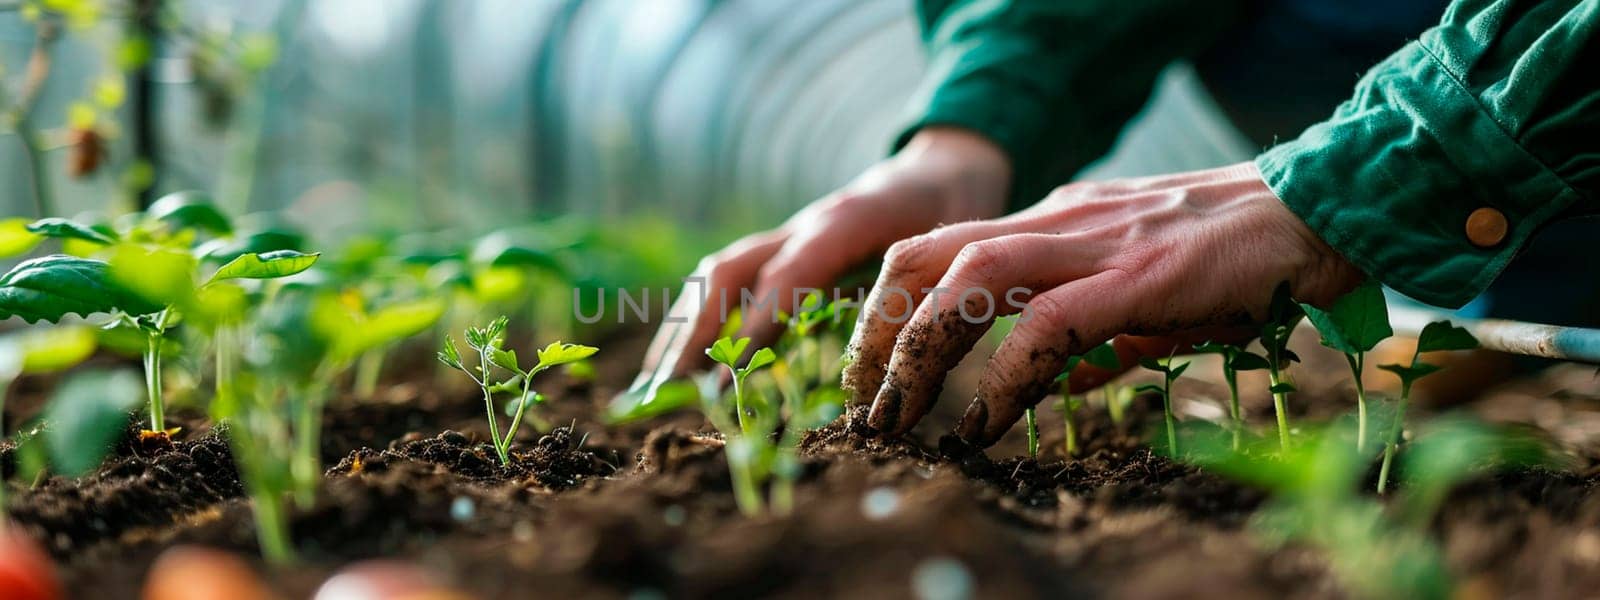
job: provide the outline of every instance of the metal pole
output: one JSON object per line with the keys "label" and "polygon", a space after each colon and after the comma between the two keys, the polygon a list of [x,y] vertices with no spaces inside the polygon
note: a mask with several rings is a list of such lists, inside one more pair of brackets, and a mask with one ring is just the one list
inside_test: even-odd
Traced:
{"label": "metal pole", "polygon": [[1391,308],[1391,322],[1396,334],[1417,335],[1427,323],[1448,318],[1455,325],[1465,328],[1477,338],[1483,348],[1510,353],[1595,364],[1600,364],[1600,329],[1589,329],[1494,319],[1468,319],[1454,318],[1430,310],[1407,308]]}

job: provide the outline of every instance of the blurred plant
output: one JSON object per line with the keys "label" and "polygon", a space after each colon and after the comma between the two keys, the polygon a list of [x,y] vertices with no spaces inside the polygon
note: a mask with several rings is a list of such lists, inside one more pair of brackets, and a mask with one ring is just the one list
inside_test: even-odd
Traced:
{"label": "blurred plant", "polygon": [[[1096,347],[1082,355],[1069,357],[1065,370],[1055,378],[1054,382],[1057,386],[1061,397],[1057,407],[1062,414],[1065,432],[1063,446],[1064,456],[1068,458],[1076,456],[1078,452],[1077,435],[1074,415],[1083,405],[1083,398],[1072,393],[1070,386],[1070,375],[1083,363],[1099,369],[1113,372],[1121,369],[1121,364],[1114,348],[1109,342]],[[1037,439],[1036,428],[1030,424],[1029,432],[1031,441]],[[1029,444],[1031,448],[1037,445],[1035,441]],[[1034,455],[1035,450],[1031,449],[1030,456]],[[1108,398],[1108,404],[1112,401]]]}
{"label": "blurred plant", "polygon": [[1326,311],[1305,303],[1299,304],[1302,310],[1321,335],[1321,344],[1343,353],[1352,372],[1357,398],[1357,413],[1358,427],[1356,439],[1356,450],[1363,453],[1367,447],[1368,415],[1366,392],[1362,379],[1365,353],[1371,350],[1380,342],[1394,334],[1388,320],[1387,308],[1381,285],[1374,280],[1370,280],[1339,299]]}
{"label": "blurred plant", "polygon": [[[34,375],[58,372],[76,365],[89,357],[96,347],[94,334],[86,328],[79,326],[63,326],[50,328],[36,328],[0,337],[0,442],[6,438],[4,418],[6,399],[10,386],[20,375]],[[0,515],[5,515],[5,494],[4,473],[0,470]],[[0,516],[0,535],[4,535],[7,519]]]}
{"label": "blurred plant", "polygon": [[1240,371],[1269,369],[1270,366],[1266,358],[1250,352],[1239,346],[1208,341],[1195,347],[1196,352],[1219,354],[1224,378],[1230,394],[1228,407],[1231,426],[1234,433],[1234,448],[1238,449],[1245,426],[1243,412],[1240,405],[1240,399],[1237,379]]}
{"label": "blurred plant", "polygon": [[1428,352],[1474,349],[1478,346],[1477,340],[1464,329],[1453,325],[1447,320],[1427,324],[1418,336],[1417,345],[1409,365],[1388,364],[1378,367],[1399,376],[1401,383],[1401,391],[1394,413],[1393,421],[1387,433],[1383,459],[1376,490],[1381,494],[1385,493],[1392,460],[1404,429],[1404,417],[1413,384],[1421,378],[1438,371],[1441,367],[1420,361],[1421,354]]}
{"label": "blurred plant", "polygon": [[1534,439],[1465,419],[1443,418],[1425,428],[1406,457],[1406,472],[1410,477],[1408,493],[1386,508],[1377,499],[1357,493],[1356,483],[1370,463],[1353,449],[1354,432],[1346,425],[1332,425],[1303,432],[1296,445],[1287,452],[1266,440],[1251,437],[1242,448],[1234,449],[1229,432],[1198,422],[1185,427],[1186,452],[1180,458],[1222,475],[1270,491],[1271,499],[1253,517],[1250,530],[1274,547],[1297,541],[1321,550],[1330,562],[1334,576],[1356,597],[1393,598],[1449,598],[1453,583],[1438,542],[1431,537],[1429,526],[1451,487],[1490,468],[1534,464],[1548,460],[1545,451]]}
{"label": "blurred plant", "polygon": [[[441,362],[468,375],[482,390],[492,442],[503,466],[510,464],[510,446],[518,430],[528,406],[538,401],[539,396],[531,391],[531,382],[536,375],[552,367],[581,361],[595,354],[599,350],[594,347],[554,342],[537,352],[538,360],[534,366],[526,370],[521,368],[515,351],[504,349],[507,317],[501,316],[482,328],[475,327],[465,330],[465,341],[478,355],[477,365],[469,367],[463,363],[453,340],[447,337],[438,355]],[[514,415],[508,429],[503,436],[499,432],[493,395],[495,389],[514,384],[514,379],[521,379],[521,390],[514,402]],[[513,380],[496,382],[493,371],[496,366],[512,374]]]}
{"label": "blurred plant", "polygon": [[1160,360],[1146,357],[1140,359],[1140,363],[1144,368],[1162,373],[1164,382],[1160,385],[1150,384],[1139,386],[1138,391],[1145,392],[1152,392],[1160,395],[1163,403],[1163,413],[1167,439],[1167,451],[1174,456],[1178,455],[1178,442],[1175,419],[1172,406],[1171,387],[1172,383],[1181,376],[1191,363],[1186,362],[1173,365],[1172,359]]}

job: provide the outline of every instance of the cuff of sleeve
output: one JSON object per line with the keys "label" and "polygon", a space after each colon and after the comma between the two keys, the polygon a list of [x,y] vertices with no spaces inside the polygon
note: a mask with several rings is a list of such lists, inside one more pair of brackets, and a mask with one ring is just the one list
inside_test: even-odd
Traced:
{"label": "cuff of sleeve", "polygon": [[[1520,146],[1423,45],[1413,42],[1369,72],[1361,81],[1353,98],[1339,107],[1332,119],[1307,129],[1298,139],[1270,149],[1255,160],[1266,182],[1284,203],[1326,242],[1364,272],[1397,291],[1430,304],[1459,308],[1484,290],[1536,230],[1575,202],[1579,194]],[[1482,248],[1467,238],[1466,223],[1470,213],[1485,206],[1502,212],[1508,221],[1508,232],[1498,243]]]}
{"label": "cuff of sleeve", "polygon": [[1032,203],[1043,197],[1057,184],[1041,144],[1044,124],[1050,123],[1048,83],[1037,78],[1038,74],[1004,67],[1009,60],[1009,45],[991,39],[988,47],[968,48],[969,43],[955,43],[932,55],[924,83],[908,104],[907,125],[896,138],[890,152],[899,152],[921,128],[938,125],[963,128],[982,135],[1000,147],[1012,164],[1013,179],[1007,205],[1014,210]]}

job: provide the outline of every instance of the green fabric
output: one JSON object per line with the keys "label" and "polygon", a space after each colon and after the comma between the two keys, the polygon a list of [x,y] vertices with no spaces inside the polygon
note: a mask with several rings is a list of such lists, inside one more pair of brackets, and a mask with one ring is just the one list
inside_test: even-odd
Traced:
{"label": "green fabric", "polygon": [[1011,159],[1014,174],[1010,206],[1014,209],[1032,204],[1109,150],[1124,126],[1144,104],[1159,73],[1171,62],[1205,48],[1241,16],[1246,0],[921,0],[917,12],[929,57],[929,71],[910,105],[909,124],[894,146],[900,149],[919,128],[931,125],[957,126],[979,132],[998,144]]}
{"label": "green fabric", "polygon": [[[1365,272],[1404,294],[1438,305],[1460,306],[1481,292],[1540,226],[1563,215],[1596,212],[1600,167],[1600,0],[1455,0],[1437,26],[1372,69],[1330,119],[1258,157],[1257,163],[1275,193],[1322,237]],[[1015,176],[1011,194],[1013,208],[1034,202],[1106,152],[1148,96],[1156,76],[1169,62],[1204,49],[1249,9],[1245,0],[1202,2],[1175,0],[922,0],[918,12],[930,57],[929,74],[912,103],[910,125],[895,144],[898,149],[920,127],[937,124],[973,129],[998,143],[1012,159]],[[1485,205],[1504,211],[1512,228],[1506,240],[1492,248],[1476,248],[1465,238],[1466,215]]]}
{"label": "green fabric", "polygon": [[[1459,307],[1481,292],[1541,226],[1563,215],[1596,212],[1600,174],[1600,0],[1456,0],[1446,12],[1443,22],[1369,71],[1358,84],[1354,96],[1339,107],[1330,120],[1307,129],[1298,139],[1271,149],[1256,159],[1265,179],[1281,199],[1317,233],[1362,270],[1399,292],[1436,305]],[[1475,247],[1466,237],[1465,222],[1472,210],[1490,206],[1505,213],[1511,228],[1504,242],[1489,248]],[[1574,256],[1572,260],[1596,260],[1593,256]]]}

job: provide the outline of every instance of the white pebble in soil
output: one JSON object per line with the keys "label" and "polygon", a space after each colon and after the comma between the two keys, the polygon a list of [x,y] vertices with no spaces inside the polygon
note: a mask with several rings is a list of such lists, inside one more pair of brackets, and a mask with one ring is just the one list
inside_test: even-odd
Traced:
{"label": "white pebble in soil", "polygon": [[471,520],[475,514],[475,505],[472,499],[464,496],[457,496],[452,502],[450,508],[450,514],[453,519],[459,522],[463,522]]}
{"label": "white pebble in soil", "polygon": [[973,580],[970,571],[959,560],[941,556],[927,559],[919,564],[912,573],[912,589],[915,597],[921,600],[963,600],[973,597]]}
{"label": "white pebble in soil", "polygon": [[872,520],[880,520],[890,517],[900,506],[900,493],[890,487],[877,487],[863,495],[861,503],[861,510],[864,516]]}

